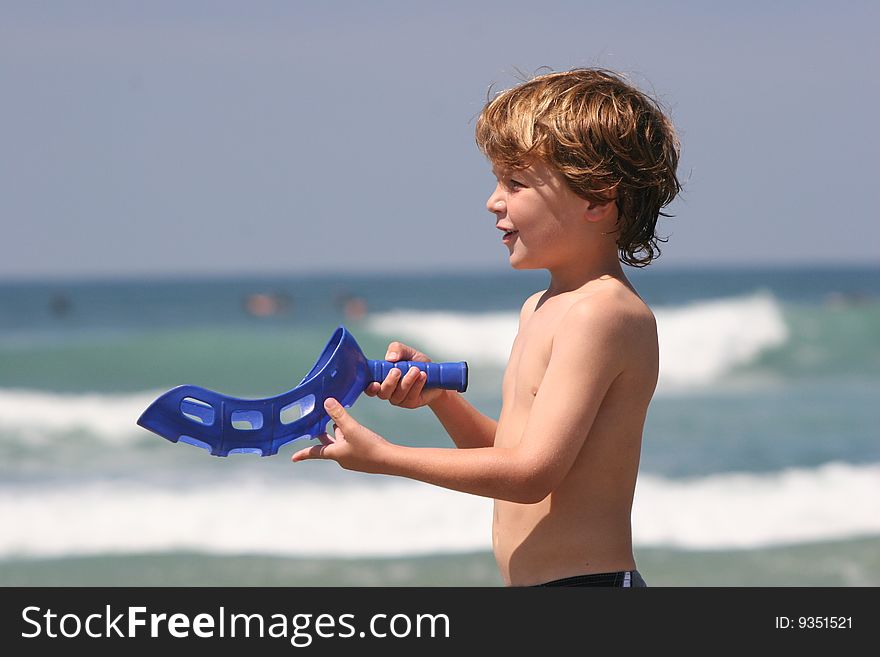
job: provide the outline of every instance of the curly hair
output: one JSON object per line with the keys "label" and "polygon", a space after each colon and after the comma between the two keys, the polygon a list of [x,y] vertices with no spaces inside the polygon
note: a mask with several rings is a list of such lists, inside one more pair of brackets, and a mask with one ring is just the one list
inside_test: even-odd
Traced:
{"label": "curly hair", "polygon": [[676,173],[680,152],[680,143],[673,126],[657,102],[627,82],[617,73],[603,69],[580,68],[537,76],[488,100],[481,112],[476,127],[476,140],[480,150],[494,163],[508,169],[523,169],[536,158],[542,159],[561,173],[570,188],[581,197],[595,203],[605,203],[616,198],[618,208],[617,245],[620,261],[632,266],[643,267],[660,255],[659,242],[667,241],[655,234],[658,216],[671,216],[660,211],[682,190]]}

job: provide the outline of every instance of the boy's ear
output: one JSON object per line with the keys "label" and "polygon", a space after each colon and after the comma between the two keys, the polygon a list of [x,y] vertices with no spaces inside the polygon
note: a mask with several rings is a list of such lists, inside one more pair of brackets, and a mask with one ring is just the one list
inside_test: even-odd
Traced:
{"label": "boy's ear", "polygon": [[613,215],[616,219],[617,212],[616,195],[602,203],[587,200],[587,207],[585,213],[585,218],[591,222],[597,222],[602,221]]}

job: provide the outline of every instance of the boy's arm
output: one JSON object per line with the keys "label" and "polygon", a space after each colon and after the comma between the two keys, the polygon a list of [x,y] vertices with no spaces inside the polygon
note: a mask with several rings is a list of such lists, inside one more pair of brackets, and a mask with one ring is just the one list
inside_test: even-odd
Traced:
{"label": "boy's arm", "polygon": [[429,406],[457,447],[463,449],[489,447],[493,445],[497,426],[497,422],[479,411],[458,393],[453,391],[445,391],[438,398],[431,402]]}
{"label": "boy's arm", "polygon": [[[370,384],[364,391],[368,396],[383,399],[396,406],[404,408],[417,408],[427,405],[435,415],[458,448],[488,447],[493,445],[497,422],[481,413],[458,393],[454,391],[435,389],[424,389],[427,376],[416,368],[411,368],[404,376],[398,368],[392,368],[383,382]],[[389,347],[386,359],[430,362],[429,358],[411,347],[394,341]]]}
{"label": "boy's arm", "polygon": [[[453,391],[437,391],[432,392],[434,396],[427,404],[457,447],[465,449],[493,446],[498,422],[480,412],[461,395]],[[410,370],[410,380],[405,376],[401,376],[399,370],[392,369],[385,381],[367,389],[366,394],[388,400],[393,404],[407,408],[413,408],[421,405],[420,396],[425,394],[423,390],[424,381],[415,380],[416,370]],[[415,360],[430,361],[427,356],[407,345],[394,341],[389,347],[385,357],[397,360]],[[533,313],[544,290],[529,296],[521,308],[518,326],[521,330],[524,321]]]}
{"label": "boy's arm", "polygon": [[623,318],[603,311],[602,307],[585,300],[574,305],[563,320],[554,339],[549,363],[537,393],[519,444],[513,447],[487,447],[464,450],[404,447],[392,444],[357,422],[333,399],[325,405],[338,428],[336,441],[332,444],[307,448],[293,455],[294,462],[310,458],[330,458],[348,469],[401,476],[472,494],[524,503],[538,503],[559,485],[571,467],[589,432],[600,405],[613,381],[623,369],[623,352],[632,334]]}

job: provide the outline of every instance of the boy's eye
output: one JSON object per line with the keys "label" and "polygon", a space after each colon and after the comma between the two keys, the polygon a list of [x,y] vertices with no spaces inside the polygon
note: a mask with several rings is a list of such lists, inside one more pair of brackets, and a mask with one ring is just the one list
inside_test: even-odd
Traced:
{"label": "boy's eye", "polygon": [[508,187],[512,189],[515,189],[524,187],[524,185],[518,181],[511,178],[508,182]]}

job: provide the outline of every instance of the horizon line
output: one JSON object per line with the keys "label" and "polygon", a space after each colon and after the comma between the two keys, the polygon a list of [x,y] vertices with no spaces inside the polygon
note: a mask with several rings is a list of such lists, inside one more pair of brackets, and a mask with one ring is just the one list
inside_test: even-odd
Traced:
{"label": "horizon line", "polygon": [[[509,267],[469,267],[465,268],[427,268],[416,271],[406,271],[398,269],[291,270],[185,271],[151,271],[136,273],[118,272],[47,273],[0,275],[0,285],[11,284],[109,283],[118,282],[153,282],[183,280],[196,281],[245,280],[291,278],[308,279],[321,278],[325,279],[359,277],[372,279],[396,277],[410,277],[422,279],[434,276],[445,276],[514,275],[522,273]],[[880,261],[865,261],[788,262],[724,263],[695,262],[667,264],[657,263],[644,268],[624,266],[624,272],[638,276],[651,272],[672,273],[693,271],[762,272],[842,270],[880,270]],[[522,270],[532,274],[546,274],[546,270]]]}

